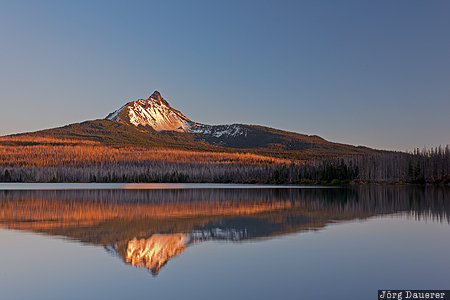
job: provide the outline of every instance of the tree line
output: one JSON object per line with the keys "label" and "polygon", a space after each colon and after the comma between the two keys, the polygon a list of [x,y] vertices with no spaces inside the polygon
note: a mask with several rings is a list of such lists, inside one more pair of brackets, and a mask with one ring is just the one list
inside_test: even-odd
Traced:
{"label": "tree line", "polygon": [[232,163],[215,160],[211,161],[192,161],[134,160],[103,161],[102,163],[61,166],[20,166],[0,165],[0,182],[115,182],[120,183],[171,182],[175,183],[192,182],[227,183],[254,183],[287,184],[309,183],[316,184],[342,184],[354,182],[412,183],[422,184],[426,183],[443,184],[450,184],[450,150],[448,145],[429,149],[415,149],[412,153],[396,152],[381,152],[374,155],[360,155],[310,160],[302,162],[278,162],[259,160],[257,164]]}

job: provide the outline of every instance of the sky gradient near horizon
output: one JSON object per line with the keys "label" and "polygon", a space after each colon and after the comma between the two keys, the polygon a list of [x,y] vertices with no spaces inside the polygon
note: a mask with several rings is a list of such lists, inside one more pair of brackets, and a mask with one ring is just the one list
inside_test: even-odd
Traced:
{"label": "sky gradient near horizon", "polygon": [[192,120],[208,124],[242,123],[263,125],[306,134],[316,134],[332,141],[382,149],[411,150],[416,147],[450,144],[450,1],[306,1],[129,1],[0,1],[0,135],[39,130],[91,119],[103,118],[129,101],[147,97],[158,89],[166,100]]}

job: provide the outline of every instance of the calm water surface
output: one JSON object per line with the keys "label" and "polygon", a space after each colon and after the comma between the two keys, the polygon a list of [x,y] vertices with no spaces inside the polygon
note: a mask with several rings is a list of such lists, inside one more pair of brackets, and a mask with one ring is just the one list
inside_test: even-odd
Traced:
{"label": "calm water surface", "polygon": [[347,188],[309,188],[207,185],[119,186],[24,186],[0,185],[0,299],[131,299],[136,297],[169,299],[376,299],[377,289],[450,289],[450,189],[440,187],[386,186],[362,186]]}

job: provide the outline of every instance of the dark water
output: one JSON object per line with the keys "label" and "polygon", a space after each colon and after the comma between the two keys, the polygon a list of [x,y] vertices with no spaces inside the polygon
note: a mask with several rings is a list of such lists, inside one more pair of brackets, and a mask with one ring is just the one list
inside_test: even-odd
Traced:
{"label": "dark water", "polygon": [[363,186],[348,188],[222,188],[168,187],[160,189],[116,189],[0,190],[0,299],[130,299],[138,297],[166,299],[376,299],[377,289],[450,289],[450,188],[437,187],[387,186]]}

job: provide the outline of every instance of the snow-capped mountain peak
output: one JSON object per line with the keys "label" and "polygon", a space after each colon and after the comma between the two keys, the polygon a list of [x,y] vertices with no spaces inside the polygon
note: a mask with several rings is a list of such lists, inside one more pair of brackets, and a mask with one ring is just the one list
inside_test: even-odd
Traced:
{"label": "snow-capped mountain peak", "polygon": [[189,125],[191,121],[179,111],[171,107],[168,102],[164,99],[158,91],[155,91],[147,100],[139,99],[135,101],[128,102],[128,103],[106,117],[106,119],[127,123],[137,126],[150,126],[156,130],[159,131],[165,130],[185,132],[189,130]]}
{"label": "snow-capped mountain peak", "polygon": [[154,100],[157,104],[162,105],[166,105],[164,106],[170,107],[170,106],[166,100],[161,96],[160,91],[159,93],[156,89],[148,99],[149,100]]}
{"label": "snow-capped mountain peak", "polygon": [[179,111],[172,107],[161,95],[159,91],[154,91],[148,99],[140,99],[129,102],[114,112],[109,114],[106,119],[136,126],[150,126],[157,131],[174,131],[190,133],[198,135],[204,140],[216,145],[224,146],[230,142],[226,139],[245,139],[249,133],[249,129],[242,125],[237,124],[227,125],[208,125],[194,122],[189,119]]}

